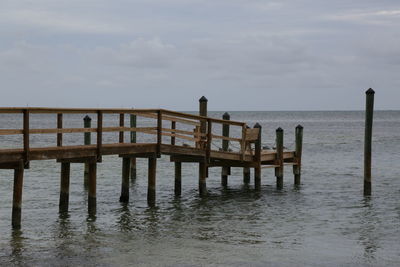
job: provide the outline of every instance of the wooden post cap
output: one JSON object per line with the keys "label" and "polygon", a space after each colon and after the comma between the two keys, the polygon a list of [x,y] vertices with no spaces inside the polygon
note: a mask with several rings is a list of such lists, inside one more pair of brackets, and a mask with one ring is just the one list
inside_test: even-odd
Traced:
{"label": "wooden post cap", "polygon": [[199,102],[208,102],[207,98],[204,96],[202,96],[199,100]]}
{"label": "wooden post cap", "polygon": [[375,91],[371,88],[369,88],[366,92],[367,95],[375,94]]}
{"label": "wooden post cap", "polygon": [[257,122],[254,126],[254,128],[262,128],[262,126],[258,123]]}
{"label": "wooden post cap", "polygon": [[276,129],[276,132],[283,132],[283,129],[280,127]]}
{"label": "wooden post cap", "polygon": [[299,124],[299,126],[298,124],[296,128],[299,129],[303,129],[303,126]]}
{"label": "wooden post cap", "polygon": [[86,121],[91,121],[91,118],[87,115],[86,115],[83,120]]}
{"label": "wooden post cap", "polygon": [[225,112],[222,117],[223,117],[224,120],[229,120],[230,118],[230,114],[227,112]]}

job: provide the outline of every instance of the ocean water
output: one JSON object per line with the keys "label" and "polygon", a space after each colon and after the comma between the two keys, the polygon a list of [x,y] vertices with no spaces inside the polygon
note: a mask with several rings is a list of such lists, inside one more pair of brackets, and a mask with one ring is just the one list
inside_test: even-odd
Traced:
{"label": "ocean water", "polygon": [[[253,179],[249,187],[243,184],[242,169],[234,167],[226,189],[220,185],[220,168],[212,168],[207,183],[209,195],[203,199],[197,197],[198,169],[196,164],[183,164],[182,198],[174,198],[174,167],[165,155],[157,163],[157,206],[149,208],[146,201],[147,185],[147,160],[138,158],[138,178],[131,182],[129,205],[119,203],[121,180],[121,159],[116,156],[106,156],[98,167],[97,192],[97,218],[89,218],[87,214],[87,193],[83,185],[83,164],[71,164],[70,210],[68,214],[58,214],[60,167],[55,161],[33,161],[30,170],[25,170],[21,230],[11,230],[11,217],[13,174],[11,170],[0,170],[0,266],[234,266],[400,266],[400,111],[376,111],[374,119],[373,144],[372,197],[363,197],[363,153],[364,113],[358,111],[290,112],[230,112],[232,120],[244,121],[252,125],[258,122],[263,126],[262,140],[265,145],[274,146],[275,128],[282,127],[285,131],[285,147],[293,148],[295,127],[298,123],[304,126],[302,185],[294,188],[292,168],[285,167],[284,187],[281,191],[276,189],[273,169],[262,169],[262,190],[255,193]],[[9,128],[21,126],[21,118],[9,115],[0,115],[0,128]],[[4,148],[20,145],[20,137],[0,136],[0,146]],[[32,118],[31,123],[41,127],[54,127],[55,118],[51,117]],[[31,144],[47,144],[56,140],[50,135],[44,138],[32,136]],[[69,144],[82,143],[82,135],[65,136],[65,142]],[[67,127],[80,126],[83,118],[70,115]],[[223,112],[210,112],[210,116],[220,118]],[[109,141],[116,136],[109,135],[104,138]]]}

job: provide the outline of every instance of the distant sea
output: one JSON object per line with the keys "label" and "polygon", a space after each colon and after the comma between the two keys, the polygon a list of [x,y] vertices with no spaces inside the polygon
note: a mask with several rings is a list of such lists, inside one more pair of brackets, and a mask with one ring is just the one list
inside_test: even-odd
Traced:
{"label": "distant sea", "polygon": [[[212,168],[207,183],[209,195],[204,200],[198,197],[198,166],[194,164],[183,164],[182,198],[174,198],[174,167],[166,155],[159,160],[157,172],[157,206],[149,209],[146,202],[147,184],[147,160],[138,158],[138,177],[131,184],[129,205],[119,203],[121,180],[121,159],[116,156],[103,157],[103,163],[98,165],[97,195],[97,216],[94,220],[87,217],[87,193],[83,186],[83,164],[71,164],[70,213],[58,215],[60,167],[55,161],[31,161],[31,168],[25,171],[22,214],[22,230],[16,231],[11,230],[11,217],[13,174],[11,170],[0,170],[0,266],[245,266],[400,266],[400,111],[376,111],[374,119],[373,146],[372,197],[363,197],[363,155],[364,113],[360,111],[242,112],[230,112],[231,120],[246,121],[252,126],[257,122],[263,126],[263,145],[274,146],[275,128],[282,127],[285,132],[285,147],[293,149],[295,127],[300,123],[304,128],[303,161],[301,187],[294,187],[291,167],[285,167],[284,188],[277,191],[273,169],[262,169],[262,192],[255,192],[253,178],[249,187],[243,184],[242,169],[233,167],[227,188],[222,188],[220,180],[221,168]],[[12,115],[0,115],[0,129],[21,125],[20,119]],[[5,148],[20,144],[18,137],[0,136],[0,147]],[[54,118],[32,118],[31,122],[41,127],[54,127]],[[44,140],[33,136],[32,144],[53,142],[56,138],[50,135]],[[66,143],[83,143],[81,134],[66,138]],[[70,116],[71,127],[82,125],[82,117]],[[209,112],[210,117],[222,118],[222,112]]]}

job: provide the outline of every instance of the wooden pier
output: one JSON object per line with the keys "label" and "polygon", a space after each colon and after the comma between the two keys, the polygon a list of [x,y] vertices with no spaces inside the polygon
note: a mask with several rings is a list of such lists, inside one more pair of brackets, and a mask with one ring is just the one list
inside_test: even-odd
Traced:
{"label": "wooden pier", "polygon": [[[22,135],[22,143],[20,148],[0,148],[0,169],[14,169],[14,185],[12,215],[12,226],[20,229],[24,169],[29,169],[30,161],[56,159],[61,165],[60,195],[59,212],[67,212],[69,200],[70,168],[71,163],[85,164],[85,184],[88,189],[88,213],[93,216],[96,212],[96,176],[97,164],[102,162],[102,157],[108,155],[119,155],[122,159],[122,176],[120,202],[129,202],[129,178],[136,176],[136,158],[148,158],[148,189],[147,200],[150,207],[156,204],[156,175],[157,159],[162,155],[169,155],[171,160],[175,165],[175,196],[181,196],[182,162],[199,163],[199,193],[202,197],[207,195],[206,181],[208,176],[208,169],[212,167],[221,167],[221,182],[223,186],[227,185],[231,167],[243,167],[243,182],[250,183],[250,168],[254,168],[254,189],[261,190],[261,168],[275,168],[278,189],[283,186],[283,169],[285,165],[293,165],[294,183],[300,184],[302,144],[302,126],[296,127],[296,149],[292,151],[283,149],[283,130],[277,128],[276,149],[262,149],[261,135],[262,129],[258,123],[251,129],[246,123],[230,120],[229,114],[224,114],[223,120],[207,117],[207,99],[203,96],[200,100],[200,114],[195,115],[161,109],[75,109],[53,108],[0,108],[0,116],[7,114],[20,114],[22,118],[22,128],[14,129],[0,129],[0,135]],[[38,114],[54,115],[56,122],[53,128],[31,128],[30,118]],[[32,135],[43,135],[52,134],[57,136],[55,144],[48,144],[37,147],[31,147],[30,142]],[[80,128],[63,128],[65,114],[81,114],[85,124]],[[85,137],[82,145],[64,145],[63,135],[83,132]],[[107,127],[103,125],[104,117],[113,114],[119,116],[117,126]],[[118,143],[103,143],[103,134],[110,132],[118,134]],[[146,118],[147,123],[152,123],[151,127],[146,125],[140,128],[137,124],[137,117]],[[94,115],[96,126],[91,128],[91,119],[87,115]],[[95,142],[91,142],[91,134],[96,135]],[[138,139],[136,134],[141,134],[144,138]],[[130,138],[126,138],[126,134],[130,133]],[[126,120],[131,122],[126,127]],[[240,133],[235,136],[233,132]]]}

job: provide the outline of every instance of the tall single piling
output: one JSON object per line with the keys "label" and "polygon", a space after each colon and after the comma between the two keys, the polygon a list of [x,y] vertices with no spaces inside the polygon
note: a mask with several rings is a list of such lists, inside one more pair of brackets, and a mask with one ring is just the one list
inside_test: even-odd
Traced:
{"label": "tall single piling", "polygon": [[365,124],[365,130],[364,153],[364,195],[367,196],[371,195],[372,186],[371,183],[371,167],[372,145],[372,129],[373,123],[374,101],[374,97],[375,91],[371,88],[366,91],[366,101]]}
{"label": "tall single piling", "polygon": [[[135,157],[133,157],[129,160],[131,160],[130,167],[130,172],[131,180],[135,180],[137,176],[137,162]],[[130,117],[130,127],[132,128],[136,128],[137,126],[137,116],[133,114],[131,114]],[[132,143],[136,143],[137,141],[137,136],[136,131],[131,131],[130,134],[130,142]]]}
{"label": "tall single piling", "polygon": [[[207,192],[206,186],[207,166],[206,159],[204,159],[204,162],[200,162],[199,165],[199,192],[200,196],[206,196]],[[202,96],[199,100],[199,115],[202,116],[207,116],[207,103],[208,101],[206,97]],[[207,128],[207,122],[202,120],[201,123],[200,127],[200,131],[202,134],[206,134]],[[204,144],[205,138],[204,136],[201,136],[202,142],[203,140],[202,145]]]}
{"label": "tall single piling", "polygon": [[276,165],[279,166],[275,168],[276,184],[276,185],[278,189],[282,189],[283,187],[283,173],[284,167],[283,148],[284,132],[282,128],[279,127],[276,131]]}
{"label": "tall single piling", "polygon": [[121,189],[121,193],[119,201],[125,203],[129,202],[129,185],[130,167],[131,159],[128,157],[123,157],[122,164],[122,178]]}
{"label": "tall single piling", "polygon": [[303,133],[303,126],[299,125],[298,125],[295,130],[295,146],[296,144],[295,151],[295,163],[293,166],[294,180],[294,184],[296,185],[300,185],[301,183],[301,168],[302,160],[301,162],[302,157],[302,153]]}
{"label": "tall single piling", "polygon": [[[84,187],[85,189],[88,187],[89,175],[89,163],[84,163]],[[90,145],[91,143],[91,133],[89,132],[85,132],[84,135],[84,145]],[[84,120],[84,128],[91,128],[91,121],[92,119],[87,115],[86,115],[83,120]]]}
{"label": "tall single piling", "polygon": [[[227,186],[228,182],[228,176],[230,173],[230,168],[228,167],[222,167],[221,174],[221,185],[225,187]],[[227,137],[229,137],[229,134],[230,128],[229,124],[223,124],[222,127],[222,136]],[[222,150],[224,151],[228,151],[229,149],[229,140],[222,139]],[[230,116],[229,113],[225,112],[222,117],[223,120],[230,120]]]}

